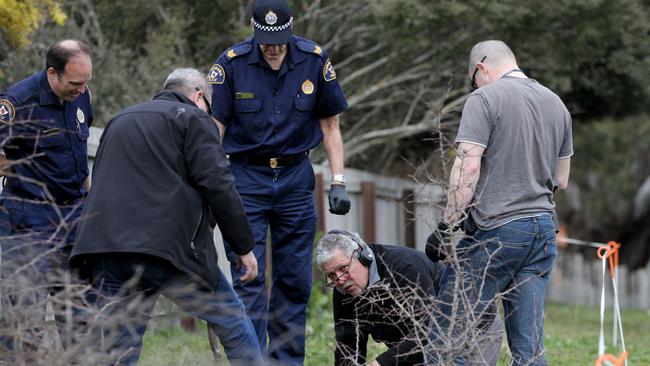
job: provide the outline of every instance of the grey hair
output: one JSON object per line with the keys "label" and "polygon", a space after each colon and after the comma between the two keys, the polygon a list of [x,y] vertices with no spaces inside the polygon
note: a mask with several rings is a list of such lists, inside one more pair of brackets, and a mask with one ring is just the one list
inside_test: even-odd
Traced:
{"label": "grey hair", "polygon": [[197,89],[203,92],[207,100],[211,102],[211,88],[205,75],[196,69],[192,68],[177,68],[170,73],[163,86],[163,89],[176,91],[188,97],[195,93]]}
{"label": "grey hair", "polygon": [[355,251],[359,249],[359,243],[365,248],[367,245],[356,232],[349,232],[358,242],[358,243],[348,236],[341,233],[328,233],[321,238],[317,244],[316,253],[316,262],[320,269],[325,264],[329,262],[337,251],[343,251],[346,255],[351,257]]}
{"label": "grey hair", "polygon": [[478,43],[471,49],[469,60],[469,65],[470,73],[479,62],[485,57],[486,57],[484,62],[493,65],[500,65],[507,62],[516,64],[516,58],[513,52],[503,41],[497,40],[487,40]]}

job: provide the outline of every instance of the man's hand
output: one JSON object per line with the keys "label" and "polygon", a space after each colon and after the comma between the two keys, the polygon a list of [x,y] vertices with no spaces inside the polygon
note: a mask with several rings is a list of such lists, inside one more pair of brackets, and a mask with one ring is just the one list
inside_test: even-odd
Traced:
{"label": "man's hand", "polygon": [[332,184],[329,193],[328,197],[329,203],[329,211],[334,214],[340,215],[344,215],[348,213],[350,209],[350,200],[347,193],[344,185],[338,184]]}
{"label": "man's hand", "polygon": [[376,360],[372,361],[372,362],[367,365],[369,366],[381,366],[381,364],[377,361]]}
{"label": "man's hand", "polygon": [[427,256],[431,261],[436,262],[446,259],[445,251],[441,249],[443,245],[449,244],[451,231],[448,225],[442,221],[438,225],[437,229],[433,231],[428,238],[426,244],[425,248],[425,252]]}
{"label": "man's hand", "polygon": [[246,270],[246,272],[243,276],[239,277],[242,282],[248,282],[252,280],[257,277],[258,271],[257,261],[252,251],[244,255],[238,257],[237,269],[239,269],[243,266]]}

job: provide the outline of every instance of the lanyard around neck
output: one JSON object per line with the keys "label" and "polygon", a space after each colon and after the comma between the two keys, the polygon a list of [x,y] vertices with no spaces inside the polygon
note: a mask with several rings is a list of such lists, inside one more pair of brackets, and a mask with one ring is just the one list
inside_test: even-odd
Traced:
{"label": "lanyard around neck", "polygon": [[501,79],[502,78],[503,78],[514,72],[519,72],[524,73],[521,69],[517,68],[515,68],[502,75]]}

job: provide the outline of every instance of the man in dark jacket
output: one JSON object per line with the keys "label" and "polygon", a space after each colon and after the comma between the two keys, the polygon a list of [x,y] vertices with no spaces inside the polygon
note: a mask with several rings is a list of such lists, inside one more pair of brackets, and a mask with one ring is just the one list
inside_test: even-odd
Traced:
{"label": "man in dark jacket", "polygon": [[[383,343],[390,348],[367,365],[371,366],[406,365],[424,365],[422,350],[428,339],[430,313],[433,305],[440,275],[444,266],[427,258],[424,252],[406,247],[365,243],[357,234],[341,230],[332,230],[318,242],[316,261],[329,280],[326,286],[336,288],[333,295],[333,308],[336,338],[335,365],[351,365],[366,364],[367,342],[370,336],[377,342]],[[483,324],[476,332],[481,332],[480,351],[475,356],[470,365],[496,365],[501,345],[502,324],[498,315],[484,319]]]}
{"label": "man in dark jacket", "polygon": [[195,69],[177,69],[169,75],[161,92],[152,101],[126,108],[110,121],[102,136],[93,171],[94,185],[86,201],[71,258],[72,263],[89,269],[100,307],[109,324],[103,324],[104,338],[113,363],[132,364],[137,362],[147,319],[159,294],[165,295],[186,311],[206,321],[220,338],[232,365],[261,363],[260,348],[251,323],[245,312],[243,305],[218,267],[216,250],[213,240],[213,228],[216,223],[245,269],[240,281],[249,281],[257,276],[257,262],[251,251],[254,245],[253,235],[229,169],[229,163],[221,146],[218,129],[209,115],[210,88],[204,75]]}

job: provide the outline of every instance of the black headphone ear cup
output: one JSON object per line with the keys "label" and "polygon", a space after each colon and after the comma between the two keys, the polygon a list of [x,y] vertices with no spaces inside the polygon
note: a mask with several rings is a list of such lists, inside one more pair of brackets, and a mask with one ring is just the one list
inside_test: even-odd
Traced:
{"label": "black headphone ear cup", "polygon": [[357,242],[358,243],[360,247],[360,251],[358,253],[358,258],[359,260],[364,266],[369,267],[372,263],[374,259],[374,256],[372,252],[368,246],[363,246]]}
{"label": "black headphone ear cup", "polygon": [[344,230],[339,230],[335,229],[330,231],[326,234],[338,234],[343,235],[347,237],[357,244],[359,248],[357,256],[359,261],[366,267],[370,266],[374,260],[374,256],[371,249],[367,245],[363,245],[356,237],[355,235],[348,231]]}

